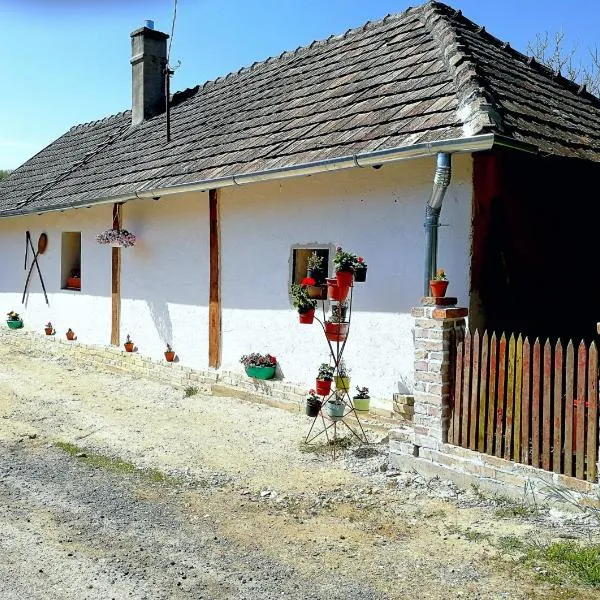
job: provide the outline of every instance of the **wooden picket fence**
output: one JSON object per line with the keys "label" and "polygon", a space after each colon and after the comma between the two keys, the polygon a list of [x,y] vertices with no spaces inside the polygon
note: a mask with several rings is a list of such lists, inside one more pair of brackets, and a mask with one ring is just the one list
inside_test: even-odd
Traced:
{"label": "wooden picket fence", "polygon": [[453,407],[449,429],[449,443],[506,459],[590,481],[596,481],[598,453],[598,352],[594,342],[588,347],[582,340],[576,352],[572,340],[567,343],[565,351],[559,339],[553,347],[548,339],[543,346],[537,338],[532,345],[526,337],[511,335],[509,339],[503,334],[498,341],[495,333],[490,336],[486,330],[481,337],[477,330],[472,336],[468,331],[462,339],[456,339],[454,360],[455,364],[452,400]]}

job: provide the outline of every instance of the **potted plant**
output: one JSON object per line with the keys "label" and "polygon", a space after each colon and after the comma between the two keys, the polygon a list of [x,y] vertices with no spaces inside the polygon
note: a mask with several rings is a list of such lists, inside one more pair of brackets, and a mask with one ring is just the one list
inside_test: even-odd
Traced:
{"label": "potted plant", "polygon": [[322,402],[316,394],[315,390],[310,389],[309,394],[306,400],[306,415],[310,417],[316,417],[318,416],[322,406]]}
{"label": "potted plant", "polygon": [[95,237],[98,244],[107,244],[116,247],[131,247],[135,245],[136,241],[136,236],[124,229],[119,229],[111,228],[102,232]]}
{"label": "potted plant", "polygon": [[66,339],[70,341],[72,341],[75,339],[75,335],[74,331],[70,328],[69,328],[66,333]]}
{"label": "potted plant", "polygon": [[347,302],[342,302],[331,305],[331,321],[336,322],[345,322],[348,310],[348,306]]}
{"label": "potted plant", "polygon": [[321,396],[326,396],[330,394],[331,390],[331,383],[333,379],[334,375],[334,368],[326,363],[322,363],[319,369],[316,381],[316,393]]}
{"label": "potted plant", "polygon": [[51,322],[48,322],[45,326],[45,334],[48,336],[53,335],[55,331],[54,332],[54,328]]}
{"label": "potted plant", "polygon": [[444,297],[449,283],[444,269],[438,269],[435,276],[433,280],[430,281],[430,285],[433,298],[439,298]]}
{"label": "potted plant", "polygon": [[306,277],[301,280],[301,285],[306,287],[307,294],[309,298],[316,299],[323,299],[324,291],[324,286],[318,285],[315,279],[310,277]]}
{"label": "potted plant", "polygon": [[355,264],[357,260],[357,256],[351,252],[345,251],[340,245],[336,249],[336,253],[334,257],[334,262],[338,287],[342,288],[345,287],[349,288],[353,284]]}
{"label": "potted plant", "polygon": [[336,393],[330,397],[326,403],[326,411],[329,418],[333,420],[339,420],[343,418],[345,409],[345,404],[342,398]]}
{"label": "potted plant", "polygon": [[356,263],[354,269],[354,282],[365,282],[367,273],[367,265],[363,257],[359,256],[356,260]]}
{"label": "potted plant", "polygon": [[250,353],[252,354],[242,356],[239,362],[244,365],[247,376],[257,379],[266,380],[273,378],[275,374],[277,362],[276,358],[269,354],[262,355],[258,353]]}
{"label": "potted plant", "polygon": [[332,305],[332,314],[329,320],[325,321],[325,335],[328,340],[334,342],[342,342],[346,340],[349,329],[349,324],[343,320],[343,312],[338,306],[336,312]]}
{"label": "potted plant", "polygon": [[368,411],[370,406],[370,402],[369,389],[366,387],[362,387],[356,386],[357,391],[353,398],[353,403],[355,410],[360,411]]}
{"label": "potted plant", "polygon": [[67,288],[74,290],[81,290],[81,278],[80,271],[77,267],[71,270],[70,275],[67,279]]}
{"label": "potted plant", "polygon": [[175,351],[174,351],[169,343],[166,344],[166,349],[164,353],[165,358],[167,362],[173,362],[175,358]]}
{"label": "potted plant", "polygon": [[348,295],[350,288],[349,286],[339,286],[336,278],[326,278],[327,292],[327,298],[333,301],[344,302]]}
{"label": "potted plant", "polygon": [[324,268],[323,270],[324,257],[317,254],[314,250],[309,257],[307,263],[307,277],[315,280],[316,285],[322,284],[324,277]]}
{"label": "potted plant", "polygon": [[300,323],[309,324],[313,324],[316,304],[316,300],[310,298],[307,292],[306,286],[294,283],[291,287],[290,292],[292,300],[293,306],[298,310]]}
{"label": "potted plant", "polygon": [[124,343],[124,347],[126,352],[133,352],[134,348],[134,343],[131,339],[129,334],[127,334],[126,338],[126,342]]}
{"label": "potted plant", "polygon": [[335,377],[336,390],[342,390],[348,392],[350,388],[350,374],[351,370],[346,365],[343,359],[338,363],[337,373]]}
{"label": "potted plant", "polygon": [[14,311],[10,311],[7,315],[7,324],[10,329],[18,329],[23,327],[23,321],[18,313]]}

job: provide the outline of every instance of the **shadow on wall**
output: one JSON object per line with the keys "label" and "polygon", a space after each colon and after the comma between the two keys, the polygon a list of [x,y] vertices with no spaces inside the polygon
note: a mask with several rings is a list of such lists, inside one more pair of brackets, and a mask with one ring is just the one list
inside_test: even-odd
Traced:
{"label": "shadow on wall", "polygon": [[152,319],[158,333],[161,339],[165,344],[170,343],[173,338],[173,328],[167,304],[165,301],[147,301],[147,303]]}

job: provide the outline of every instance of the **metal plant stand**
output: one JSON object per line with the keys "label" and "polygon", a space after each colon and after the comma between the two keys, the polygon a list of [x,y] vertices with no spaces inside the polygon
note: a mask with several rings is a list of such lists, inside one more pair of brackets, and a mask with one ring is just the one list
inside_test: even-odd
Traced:
{"label": "metal plant stand", "polygon": [[[354,407],[350,394],[350,390],[343,387],[339,390],[336,384],[336,389],[326,396],[322,396],[322,405],[318,415],[314,417],[304,443],[309,444],[324,433],[327,440],[327,445],[331,447],[334,460],[336,455],[336,443],[339,424],[350,431],[352,435],[362,443],[369,444],[368,439],[360,421],[359,415]],[[347,340],[350,332],[352,313],[352,305],[353,287],[350,287],[349,295],[345,301],[321,299],[322,309],[322,320],[315,316],[315,320],[320,324],[325,335],[326,307],[326,302],[331,302],[332,307],[337,304],[339,317],[342,313],[342,305],[347,301],[347,332],[344,340],[340,343],[339,338],[333,342],[326,338],[329,347],[331,360],[334,367],[334,376],[339,376],[339,370]],[[329,399],[335,397],[344,404],[344,416],[334,418],[329,416],[326,411],[326,404]]]}

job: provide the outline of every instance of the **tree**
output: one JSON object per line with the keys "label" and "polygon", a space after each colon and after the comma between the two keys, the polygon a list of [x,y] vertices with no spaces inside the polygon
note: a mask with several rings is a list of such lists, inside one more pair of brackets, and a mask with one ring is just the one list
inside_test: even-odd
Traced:
{"label": "tree", "polygon": [[9,170],[0,170],[0,181],[4,179],[9,176],[9,174],[13,171]]}
{"label": "tree", "polygon": [[552,34],[546,31],[542,34],[536,34],[535,41],[528,43],[528,51],[534,59],[556,72],[560,73],[565,77],[585,86],[587,90],[596,96],[600,96],[600,52],[598,47],[588,48],[589,57],[586,63],[578,54],[577,45],[567,49],[565,42],[565,35],[563,31]]}

